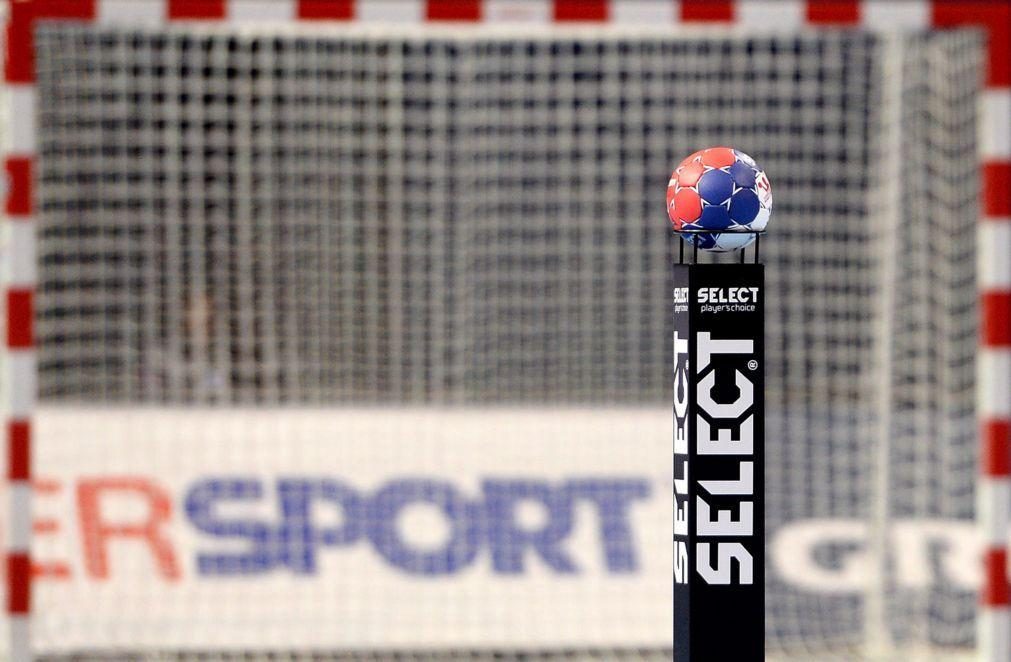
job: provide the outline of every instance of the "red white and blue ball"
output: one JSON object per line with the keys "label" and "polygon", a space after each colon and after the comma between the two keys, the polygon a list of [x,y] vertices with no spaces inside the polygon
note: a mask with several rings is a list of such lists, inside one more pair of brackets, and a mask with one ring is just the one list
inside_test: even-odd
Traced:
{"label": "red white and blue ball", "polygon": [[673,228],[687,241],[706,251],[723,252],[741,249],[753,243],[757,232],[765,230],[772,212],[772,193],[770,183],[765,173],[749,155],[728,147],[713,147],[696,152],[682,161],[672,175],[667,188],[667,209]]}

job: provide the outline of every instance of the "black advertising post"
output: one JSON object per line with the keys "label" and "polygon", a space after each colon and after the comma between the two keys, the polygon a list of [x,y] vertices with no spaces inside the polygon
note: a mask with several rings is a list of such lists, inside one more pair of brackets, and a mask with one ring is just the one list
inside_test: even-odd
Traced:
{"label": "black advertising post", "polygon": [[674,264],[674,486],[674,659],[678,662],[748,662],[764,659],[764,269],[760,264]]}

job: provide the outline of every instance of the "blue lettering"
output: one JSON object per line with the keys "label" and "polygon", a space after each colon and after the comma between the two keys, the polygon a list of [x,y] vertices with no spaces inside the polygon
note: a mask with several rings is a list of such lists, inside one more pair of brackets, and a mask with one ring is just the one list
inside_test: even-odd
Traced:
{"label": "blue lettering", "polygon": [[650,494],[649,484],[645,480],[598,479],[570,480],[568,488],[574,499],[587,499],[595,505],[599,517],[601,536],[607,568],[614,573],[631,573],[639,570],[634,539],[629,520],[629,507],[634,500],[648,498]]}
{"label": "blue lettering", "polygon": [[[377,552],[394,566],[412,574],[432,576],[454,573],[470,564],[474,559],[480,546],[479,509],[466,501],[453,486],[446,483],[420,479],[406,479],[392,482],[380,489],[370,501],[367,511],[366,524],[367,534]],[[451,534],[445,544],[439,549],[432,551],[413,549],[403,540],[397,528],[398,516],[405,507],[412,504],[430,504],[440,510],[451,525]]]}
{"label": "blue lettering", "polygon": [[215,478],[199,482],[190,489],[185,498],[185,510],[190,520],[197,529],[212,536],[224,538],[240,538],[249,541],[249,550],[245,552],[212,554],[197,553],[197,566],[199,574],[224,575],[262,573],[273,568],[279,557],[273,552],[273,539],[271,527],[267,524],[253,519],[222,519],[215,514],[215,506],[222,501],[257,501],[262,498],[263,490],[260,481],[253,479],[233,479]]}
{"label": "blue lettering", "polygon": [[[241,508],[251,509],[271,497],[261,479],[246,477],[212,477],[193,484],[184,497],[184,511],[195,529],[208,536],[245,543],[219,552],[198,551],[196,569],[202,575],[237,575],[266,573],[283,567],[299,576],[318,573],[322,548],[347,547],[366,539],[384,561],[408,574],[431,577],[455,574],[472,565],[485,544],[488,548],[493,572],[504,575],[528,573],[531,562],[539,562],[556,574],[575,574],[581,571],[565,545],[573,533],[576,503],[588,502],[595,510],[607,573],[637,573],[639,564],[631,518],[633,503],[651,496],[647,480],[631,478],[580,478],[557,483],[545,480],[489,478],[482,482],[481,498],[471,501],[449,482],[420,478],[396,479],[367,494],[337,479],[285,477],[276,480],[276,514],[272,516],[241,515]],[[448,526],[447,538],[428,548],[411,542],[403,531],[404,510],[417,505],[436,511]],[[538,507],[545,515],[539,524],[524,524],[519,515],[524,505]]]}
{"label": "blue lettering", "polygon": [[[283,521],[278,530],[278,544],[281,550],[283,562],[294,572],[302,574],[313,573],[317,570],[316,550],[320,545],[337,546],[353,544],[360,537],[363,518],[363,503],[356,491],[336,481],[326,479],[321,480],[281,479],[278,484],[278,497]],[[317,528],[313,514],[313,505],[317,501],[331,506],[342,514],[340,525]]]}
{"label": "blue lettering", "polygon": [[[570,574],[578,571],[570,556],[560,547],[572,531],[572,501],[564,489],[553,489],[547,482],[526,480],[486,480],[483,485],[485,497],[485,508],[488,520],[488,534],[494,569],[498,572],[506,574],[516,574],[524,572],[524,558],[528,548],[536,553],[550,568],[559,573]],[[524,530],[516,521],[516,506],[524,501],[533,502],[543,507],[547,513],[546,523],[536,530]]]}

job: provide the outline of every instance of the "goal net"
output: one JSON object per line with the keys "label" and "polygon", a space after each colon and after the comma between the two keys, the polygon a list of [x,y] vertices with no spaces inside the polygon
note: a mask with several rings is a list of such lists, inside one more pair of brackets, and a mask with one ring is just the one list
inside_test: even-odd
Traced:
{"label": "goal net", "polygon": [[677,242],[668,236],[662,197],[671,166],[700,147],[727,143],[758,157],[776,188],[776,213],[762,248],[767,271],[767,636],[769,656],[844,660],[897,651],[965,652],[973,648],[978,551],[974,520],[975,225],[978,211],[975,138],[980,42],[972,33],[893,35],[851,31],[764,36],[637,30],[244,29],[192,26],[129,28],[45,23],[36,32],[38,158],[36,207],[38,392],[34,445],[32,650],[40,655],[143,656],[160,659],[480,658],[669,659],[672,633],[671,313],[666,295]]}

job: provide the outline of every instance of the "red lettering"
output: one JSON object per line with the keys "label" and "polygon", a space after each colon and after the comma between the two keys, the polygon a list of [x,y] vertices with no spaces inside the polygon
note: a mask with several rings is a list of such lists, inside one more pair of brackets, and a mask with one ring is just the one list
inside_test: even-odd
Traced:
{"label": "red lettering", "polygon": [[[161,528],[170,521],[172,508],[170,498],[165,492],[148,480],[140,478],[108,478],[80,481],[77,491],[85,567],[89,576],[99,579],[106,579],[109,575],[108,547],[111,539],[118,537],[139,540],[149,547],[160,574],[165,579],[178,580],[181,575],[171,542]],[[105,521],[101,505],[102,496],[110,494],[143,499],[148,505],[147,518],[143,521],[126,523]]]}
{"label": "red lettering", "polygon": [[[33,559],[31,574],[34,579],[69,580],[71,575],[70,566],[66,563],[61,561]],[[58,496],[62,490],[62,485],[58,480],[41,478],[32,482],[33,493],[39,498],[52,497]],[[32,531],[34,536],[51,535],[59,535],[61,530],[60,522],[56,519],[43,517],[34,519],[32,523]]]}

